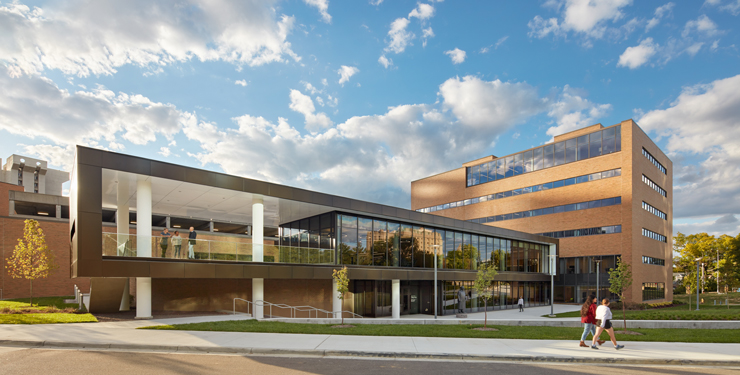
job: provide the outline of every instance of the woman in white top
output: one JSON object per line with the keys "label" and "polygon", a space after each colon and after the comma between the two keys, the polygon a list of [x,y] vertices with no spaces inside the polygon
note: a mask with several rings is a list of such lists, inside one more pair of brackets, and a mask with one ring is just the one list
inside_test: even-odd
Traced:
{"label": "woman in white top", "polygon": [[596,332],[593,336],[591,348],[594,349],[599,349],[596,345],[596,341],[597,339],[603,331],[608,331],[607,332],[616,350],[622,349],[625,346],[621,345],[618,345],[615,336],[611,322],[612,317],[612,313],[609,307],[609,299],[602,299],[602,305],[596,308],[596,324],[598,328]]}

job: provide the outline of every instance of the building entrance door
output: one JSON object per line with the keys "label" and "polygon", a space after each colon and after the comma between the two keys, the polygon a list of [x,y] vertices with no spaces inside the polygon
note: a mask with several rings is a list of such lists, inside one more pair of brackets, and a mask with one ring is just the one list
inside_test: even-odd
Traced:
{"label": "building entrance door", "polygon": [[418,285],[407,285],[401,287],[401,306],[402,304],[401,314],[405,315],[412,314],[420,314],[420,304],[421,300]]}

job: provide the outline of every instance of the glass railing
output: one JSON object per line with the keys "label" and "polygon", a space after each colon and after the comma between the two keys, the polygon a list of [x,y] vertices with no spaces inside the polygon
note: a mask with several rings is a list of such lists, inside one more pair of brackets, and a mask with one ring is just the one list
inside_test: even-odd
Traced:
{"label": "glass railing", "polygon": [[[207,260],[212,261],[233,261],[248,262],[253,261],[253,254],[261,245],[263,252],[263,261],[273,263],[326,264],[336,264],[335,250],[273,245],[269,244],[259,245],[245,242],[243,238],[232,237],[226,237],[222,240],[198,239],[192,241],[187,238],[177,238],[147,235],[143,238],[151,248],[151,258]],[[102,252],[103,256],[134,257],[140,257],[145,256],[137,250],[138,235],[129,234],[103,233]]]}

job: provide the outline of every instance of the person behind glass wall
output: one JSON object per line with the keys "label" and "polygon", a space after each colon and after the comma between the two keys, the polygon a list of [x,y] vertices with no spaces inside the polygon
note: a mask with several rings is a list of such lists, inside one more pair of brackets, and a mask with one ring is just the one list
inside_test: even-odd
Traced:
{"label": "person behind glass wall", "polygon": [[175,231],[173,236],[172,237],[172,242],[174,250],[174,257],[179,259],[180,255],[182,239],[179,234],[179,231]]}
{"label": "person behind glass wall", "polygon": [[169,232],[168,228],[165,227],[163,231],[160,233],[161,237],[160,242],[161,251],[161,256],[163,259],[166,255],[166,251],[168,246],[169,238],[173,235]]}
{"label": "person behind glass wall", "polygon": [[518,300],[519,313],[524,311],[524,302],[523,297],[520,297]]}
{"label": "person behind glass wall", "polygon": [[594,349],[599,349],[596,345],[596,341],[600,335],[603,331],[607,331],[612,342],[614,346],[617,350],[624,348],[624,345],[618,345],[615,336],[611,322],[612,317],[612,313],[609,307],[610,301],[606,298],[602,300],[602,304],[596,310],[596,320],[597,330],[595,335],[593,336],[591,348]]}
{"label": "person behind glass wall", "polygon": [[[597,306],[595,302],[595,295],[590,295],[585,297],[586,298],[584,303],[581,308],[581,320],[584,325],[584,330],[580,342],[580,347],[588,347],[585,341],[590,332],[595,337],[596,329],[596,322],[595,318],[596,310]],[[599,339],[597,344],[602,345],[605,341]]]}
{"label": "person behind glass wall", "polygon": [[188,259],[194,259],[194,253],[193,248],[196,242],[197,233],[195,232],[194,227],[191,226],[189,229],[190,230],[189,234],[188,247]]}
{"label": "person behind glass wall", "polygon": [[461,286],[458,291],[458,312],[463,313],[465,308],[465,301],[468,299],[467,294],[463,286]]}

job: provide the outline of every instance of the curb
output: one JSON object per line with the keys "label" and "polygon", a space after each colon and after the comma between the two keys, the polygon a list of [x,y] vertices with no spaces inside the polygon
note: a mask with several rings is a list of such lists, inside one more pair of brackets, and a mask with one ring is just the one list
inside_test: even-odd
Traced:
{"label": "curb", "polygon": [[701,366],[736,367],[740,366],[740,360],[701,360],[655,359],[605,358],[540,356],[514,356],[426,353],[382,352],[338,350],[314,350],[235,347],[179,346],[139,344],[66,342],[50,341],[0,340],[0,347],[49,348],[131,350],[153,352],[202,353],[210,353],[281,356],[301,356],[323,358],[364,358],[430,360],[476,361],[518,362],[541,363],[564,363],[642,365]]}

